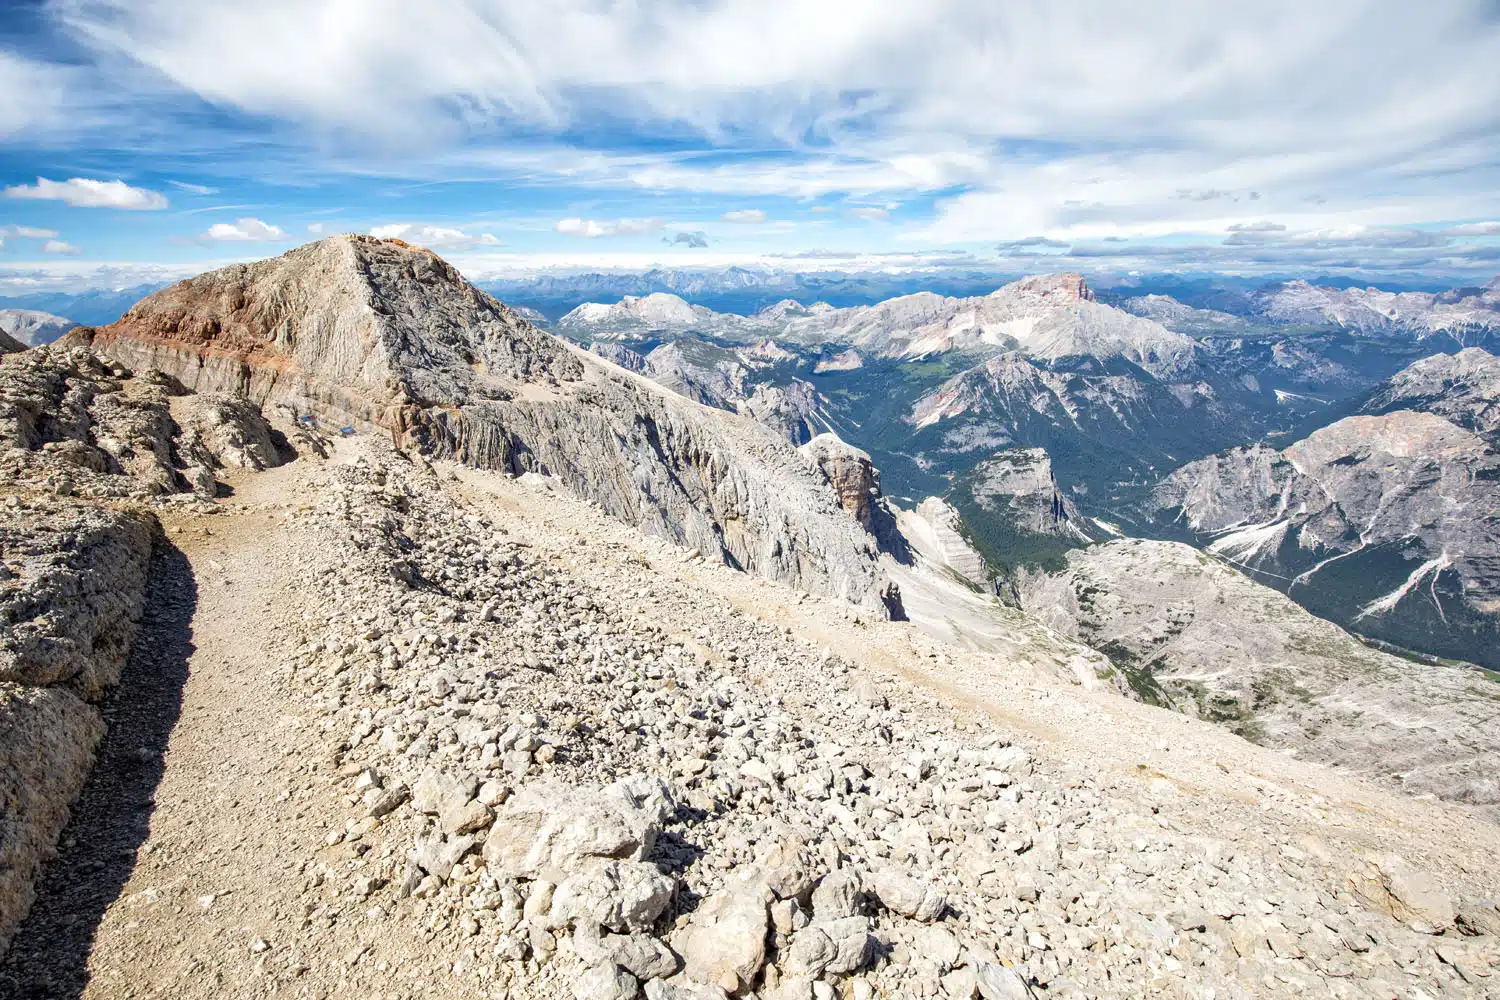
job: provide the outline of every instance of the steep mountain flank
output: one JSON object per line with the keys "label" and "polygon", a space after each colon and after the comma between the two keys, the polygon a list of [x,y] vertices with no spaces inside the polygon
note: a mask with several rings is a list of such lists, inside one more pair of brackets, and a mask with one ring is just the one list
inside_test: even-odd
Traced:
{"label": "steep mountain flank", "polygon": [[70,319],[37,310],[21,309],[0,309],[0,334],[8,334],[25,346],[36,346],[52,342],[79,325]]}
{"label": "steep mountain flank", "polygon": [[1027,572],[1019,589],[1023,608],[1062,633],[1106,653],[1144,698],[1227,726],[1254,741],[1371,776],[1393,778],[1409,791],[1488,806],[1500,801],[1500,678],[1470,667],[1419,664],[1368,648],[1333,624],[1309,614],[1286,597],[1183,543],[1121,539],[1068,552],[1062,572]]}
{"label": "steep mountain flank", "polygon": [[[1281,589],[1313,611],[1363,633],[1427,652],[1500,666],[1500,474],[1500,457],[1493,446],[1493,396],[1487,397],[1488,354],[1465,352],[1463,358],[1431,359],[1410,367],[1373,395],[1367,407],[1380,413],[1347,417],[1282,450],[1260,445],[1231,451],[1186,465],[1161,482],[1151,499],[1157,524],[1184,528],[1212,552],[1238,564],[1264,582]],[[1490,440],[1440,414],[1474,427],[1490,427]]]}
{"label": "steep mountain flank", "polygon": [[1057,483],[1049,456],[1043,448],[1001,450],[978,462],[973,468],[957,477],[950,499],[963,518],[975,546],[982,552],[993,575],[1011,585],[1021,567],[1060,567],[1063,553],[1106,536],[1106,532],[1083,514]]}
{"label": "steep mountain flank", "polygon": [[1492,444],[1500,444],[1500,358],[1480,348],[1467,348],[1454,354],[1436,354],[1412,364],[1372,392],[1359,408],[1361,413],[1382,414],[1401,409],[1419,410],[1435,414],[1484,437]]}
{"label": "steep mountain flank", "polygon": [[553,475],[621,519],[750,571],[878,608],[896,600],[877,569],[875,540],[841,511],[834,491],[778,435],[754,423],[696,406],[632,374],[608,366],[540,331],[467,281],[436,255],[393,240],[341,235],[299,248],[272,260],[233,266],[180,283],[141,302],[113,325],[74,331],[69,342],[87,344],[132,367],[159,367],[195,391],[229,391],[260,405],[273,401],[337,426],[387,433],[399,444],[482,468]]}

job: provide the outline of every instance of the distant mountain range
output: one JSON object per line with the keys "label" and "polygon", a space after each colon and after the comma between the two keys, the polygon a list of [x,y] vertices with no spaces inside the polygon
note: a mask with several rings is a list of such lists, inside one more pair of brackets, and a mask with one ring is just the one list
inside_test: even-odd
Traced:
{"label": "distant mountain range", "polygon": [[[1056,565],[1062,551],[1125,534],[1191,540],[1322,614],[1376,637],[1439,655],[1492,661],[1475,643],[1488,640],[1500,607],[1490,605],[1489,529],[1442,525],[1441,505],[1455,503],[1483,523],[1494,455],[1481,427],[1492,427],[1498,403],[1486,351],[1469,345],[1495,345],[1500,327],[1500,292],[1495,288],[1393,292],[1292,282],[1223,294],[1215,309],[1192,305],[1160,293],[1101,297],[1078,275],[1052,275],[1015,281],[978,297],[918,292],[858,307],[782,300],[748,313],[721,312],[665,291],[579,305],[557,320],[556,331],[697,401],[759,419],[798,442],[829,429],[873,456],[887,493],[912,505],[931,494],[949,498],[1002,582],[1029,566]],[[1376,454],[1388,466],[1405,442],[1415,464],[1407,473],[1436,491],[1413,500],[1436,525],[1419,545],[1397,532],[1361,558],[1398,550],[1409,565],[1397,580],[1347,551],[1370,525],[1343,523],[1336,541],[1310,542],[1312,528],[1281,523],[1275,544],[1261,536],[1288,476],[1315,493],[1319,484],[1288,471],[1314,459],[1336,473]],[[1167,508],[1212,476],[1270,484],[1247,492],[1228,507],[1189,507],[1185,520]],[[1424,565],[1428,590],[1453,592],[1429,614],[1383,609],[1419,589],[1407,576]],[[1275,583],[1284,568],[1288,581],[1341,552],[1350,557],[1347,586],[1338,567],[1326,568],[1316,589]],[[1278,568],[1271,554],[1282,541],[1305,560]],[[1317,521],[1320,506],[1307,499],[1305,522]]]}

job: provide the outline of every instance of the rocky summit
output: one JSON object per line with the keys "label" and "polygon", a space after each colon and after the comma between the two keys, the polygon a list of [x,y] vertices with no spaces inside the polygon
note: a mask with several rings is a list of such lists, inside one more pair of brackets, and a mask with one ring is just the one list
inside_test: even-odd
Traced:
{"label": "rocky summit", "polygon": [[[337,236],[268,261],[222,269],[159,292],[113,323],[0,357],[0,997],[196,997],[757,1000],[1335,997],[1368,1000],[1489,997],[1500,978],[1493,680],[1465,665],[1418,674],[1218,560],[1180,543],[1123,538],[1085,515],[1037,448],[999,454],[967,488],[1025,539],[1055,543],[1044,569],[1010,566],[1008,607],[960,509],[937,497],[896,509],[870,454],[822,428],[803,443],[641,376],[620,351],[607,360],[563,343],[468,283],[436,255],[393,241]],[[1444,423],[1407,453],[1481,433],[1483,406],[1394,410],[1376,403],[1352,421]],[[1010,292],[1089,313],[1083,283],[1051,280]],[[1363,431],[1370,464],[1395,465],[1397,431]],[[1284,459],[1296,469],[1349,467],[1304,441]],[[1483,359],[1468,357],[1441,385],[1480,385]],[[658,301],[635,309],[641,322],[677,315]]]}
{"label": "rocky summit", "polygon": [[790,446],[758,424],[706,410],[560,342],[474,287],[437,255],[396,241],[342,235],[300,248],[273,260],[232,267],[183,282],[146,299],[110,326],[74,331],[66,342],[86,345],[127,365],[155,367],[196,391],[232,391],[260,405],[276,403],[331,426],[387,434],[399,445],[484,468],[556,477],[621,518],[744,569],[823,593],[835,593],[878,608],[900,601],[877,574],[874,539],[842,516],[833,490]]}

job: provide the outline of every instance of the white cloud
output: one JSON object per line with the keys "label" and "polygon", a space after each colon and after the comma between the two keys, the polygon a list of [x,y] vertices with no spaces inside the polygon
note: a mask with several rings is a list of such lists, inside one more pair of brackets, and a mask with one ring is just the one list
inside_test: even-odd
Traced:
{"label": "white cloud", "polygon": [[43,240],[53,238],[59,235],[55,230],[25,226],[6,225],[0,227],[0,237],[10,237]]}
{"label": "white cloud", "polygon": [[59,114],[63,96],[63,73],[58,68],[39,63],[0,49],[0,136],[12,135],[33,126],[50,124]]}
{"label": "white cloud", "polygon": [[71,178],[65,181],[55,181],[39,176],[36,184],[11,186],[5,189],[6,196],[13,198],[39,200],[58,200],[75,207],[111,208],[126,210],[155,210],[167,208],[169,203],[166,197],[157,192],[131,186],[120,180],[103,181],[86,178]]}
{"label": "white cloud", "polygon": [[218,223],[211,226],[203,235],[203,239],[220,242],[272,242],[286,239],[286,233],[275,225],[268,224],[256,218],[247,217],[238,219],[233,223]]}
{"label": "white cloud", "polygon": [[767,222],[767,213],[759,209],[745,209],[725,212],[721,217],[723,221],[741,224],[758,224]]}
{"label": "white cloud", "polygon": [[1500,235],[1500,221],[1486,221],[1457,225],[1447,231],[1455,235],[1468,236],[1485,236]]}
{"label": "white cloud", "polygon": [[431,225],[402,223],[375,227],[370,230],[370,235],[383,239],[395,238],[433,250],[470,249],[480,246],[500,246],[500,240],[491,233],[472,235],[458,229]]}
{"label": "white cloud", "polygon": [[[1496,217],[1500,202],[1500,75],[1492,70],[1500,32],[1492,1],[1282,0],[1207,6],[1174,0],[1148,5],[1007,4],[973,0],[872,0],[855,6],[839,0],[640,0],[622,5],[576,0],[527,5],[503,0],[430,0],[417,19],[397,0],[369,0],[351,22],[348,0],[53,0],[47,7],[109,67],[134,66],[135,79],[165,80],[214,104],[308,127],[317,153],[362,171],[384,157],[393,173],[493,178],[582,189],[855,199],[877,206],[890,197],[941,194],[928,226],[883,232],[938,243],[1008,241],[1039,234],[1062,241],[1195,234],[1213,237],[1269,217],[1297,232],[1353,223],[1377,228]],[[7,95],[6,57],[0,53],[0,134],[28,105]],[[602,237],[624,231],[608,221],[578,219],[566,232]],[[588,135],[593,148],[567,148],[576,135]],[[610,208],[647,215],[670,208]],[[649,140],[671,137],[672,154]]]}
{"label": "white cloud", "polygon": [[42,252],[50,254],[67,255],[77,255],[82,253],[82,249],[64,241],[56,239],[48,239],[41,248]]}
{"label": "white cloud", "polygon": [[873,206],[862,206],[851,209],[850,214],[858,218],[869,220],[882,220],[888,218],[889,214],[889,210],[883,207]]}
{"label": "white cloud", "polygon": [[169,179],[168,183],[177,188],[194,194],[203,195],[210,195],[218,193],[220,189],[212,187],[176,180]]}
{"label": "white cloud", "polygon": [[315,235],[320,235],[324,233],[324,223],[318,222],[308,224],[306,228],[309,233]]}
{"label": "white cloud", "polygon": [[640,235],[656,232],[666,224],[659,218],[638,219],[621,219],[613,221],[576,218],[562,219],[555,224],[554,229],[558,234],[581,236],[589,238]]}

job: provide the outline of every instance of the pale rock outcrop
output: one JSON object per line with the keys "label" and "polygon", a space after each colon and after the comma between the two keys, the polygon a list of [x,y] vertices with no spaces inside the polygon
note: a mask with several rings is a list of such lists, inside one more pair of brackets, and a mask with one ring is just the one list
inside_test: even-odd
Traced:
{"label": "pale rock outcrop", "polygon": [[88,776],[105,723],[93,702],[119,679],[140,616],[156,525],[149,515],[110,510],[71,501],[28,503],[14,499],[0,509],[0,680],[0,954],[30,906],[42,865],[50,860],[73,803]]}
{"label": "pale rock outcrop", "polygon": [[524,787],[503,805],[483,849],[486,861],[496,872],[534,878],[546,869],[577,870],[585,859],[605,858],[641,861],[649,854],[661,826],[673,808],[669,791],[658,781],[629,779],[592,791],[538,781]]}
{"label": "pale rock outcrop", "polygon": [[117,683],[143,603],[145,581],[157,525],[148,515],[114,511],[81,504],[63,504],[47,507],[0,507],[0,617],[7,625],[0,637],[0,681],[39,687],[66,687],[89,701]]}
{"label": "pale rock outcrop", "polygon": [[1476,669],[1445,664],[1422,664],[1372,649],[1331,623],[1310,614],[1287,597],[1184,543],[1121,539],[1068,552],[1063,571],[1025,573],[1018,588],[1023,608],[1050,626],[1107,654],[1138,696],[1228,726],[1248,738],[1372,776],[1397,778],[1404,789],[1476,804],[1500,803],[1500,702],[1484,688],[1493,684]]}
{"label": "pale rock outcrop", "polygon": [[867,530],[874,530],[874,503],[879,494],[878,474],[868,454],[842,441],[835,433],[825,433],[817,436],[799,448],[799,452],[820,470],[837,494],[844,509]]}
{"label": "pale rock outcrop", "polygon": [[896,871],[883,871],[875,875],[871,881],[871,889],[882,905],[892,911],[923,923],[929,923],[937,919],[946,907],[946,902],[942,894],[930,885]]}
{"label": "pale rock outcrop", "polygon": [[704,900],[672,942],[684,960],[686,977],[701,983],[713,984],[731,993],[750,988],[765,961],[769,893],[762,882],[733,884]]}

